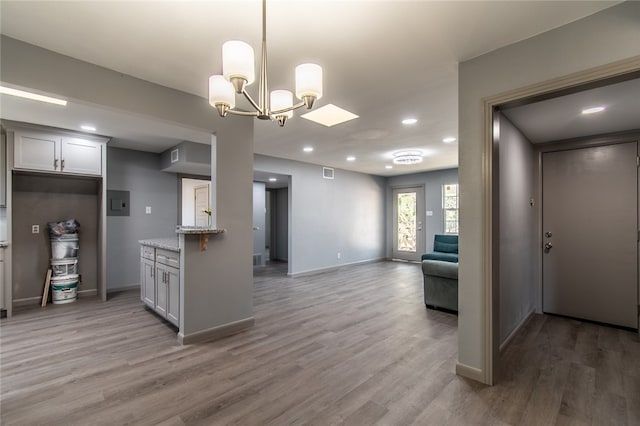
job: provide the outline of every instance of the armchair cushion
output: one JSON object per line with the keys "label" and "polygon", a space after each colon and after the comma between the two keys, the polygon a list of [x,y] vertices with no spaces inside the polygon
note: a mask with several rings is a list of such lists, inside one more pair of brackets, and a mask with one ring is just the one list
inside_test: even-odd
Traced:
{"label": "armchair cushion", "polygon": [[429,252],[431,253],[426,253],[421,256],[421,260],[436,260],[448,262],[452,262],[457,263],[459,258],[458,254],[454,253],[436,252]]}

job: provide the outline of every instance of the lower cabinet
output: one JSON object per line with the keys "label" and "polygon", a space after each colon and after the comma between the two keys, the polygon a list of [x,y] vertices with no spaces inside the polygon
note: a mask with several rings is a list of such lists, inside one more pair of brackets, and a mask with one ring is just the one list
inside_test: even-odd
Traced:
{"label": "lower cabinet", "polygon": [[179,265],[179,253],[161,249],[154,249],[147,246],[143,246],[141,252],[141,300],[152,309],[160,316],[173,324],[179,327],[180,312],[180,270],[172,265]]}
{"label": "lower cabinet", "polygon": [[0,309],[5,309],[4,286],[4,248],[0,247]]}
{"label": "lower cabinet", "polygon": [[179,285],[179,269],[164,265],[156,264],[157,290],[157,295],[156,312],[177,326],[179,322],[179,300],[180,296]]}
{"label": "lower cabinet", "polygon": [[155,261],[143,258],[141,260],[141,300],[151,308],[155,308],[156,299],[155,294]]}

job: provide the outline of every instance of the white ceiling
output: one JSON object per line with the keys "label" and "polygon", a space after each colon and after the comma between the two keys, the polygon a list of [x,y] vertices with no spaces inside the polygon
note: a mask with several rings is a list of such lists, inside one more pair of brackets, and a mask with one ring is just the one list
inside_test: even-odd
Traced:
{"label": "white ceiling", "polygon": [[[268,155],[380,175],[392,175],[457,166],[457,143],[442,144],[443,137],[457,136],[457,63],[563,25],[614,5],[617,1],[571,1],[557,2],[523,1],[499,2],[475,1],[469,2],[395,1],[269,0],[268,5],[268,44],[270,89],[293,88],[293,69],[299,63],[312,61],[324,66],[324,96],[317,105],[332,103],[360,115],[359,119],[329,128],[295,117],[282,129],[274,123],[255,121],[255,152]],[[221,72],[221,44],[228,39],[239,39],[249,42],[258,53],[260,42],[260,2],[256,0],[213,1],[29,2],[3,0],[0,4],[2,34],[130,75],[206,98],[208,75]],[[137,116],[131,132],[123,124],[115,144],[160,152],[153,144],[169,144],[168,139],[200,141],[208,136],[191,128],[155,134],[165,139],[154,140],[154,120]],[[424,163],[412,166],[396,166],[391,170],[384,169],[393,152],[402,149],[419,149],[425,153]],[[100,108],[87,105],[69,108],[69,118],[60,117],[60,126],[69,128],[78,121],[72,114],[87,106],[96,114]],[[33,115],[24,110],[10,119],[33,122],[55,119],[49,114]],[[95,118],[99,133],[115,137],[118,129],[104,125]],[[399,122],[408,115],[418,118],[420,122],[410,127]],[[310,155],[301,150],[306,144],[316,148]],[[3,117],[10,109],[3,98]],[[346,162],[346,155],[358,157],[355,162]]]}
{"label": "white ceiling", "polygon": [[[503,110],[508,119],[518,127],[532,143],[542,143],[600,134],[640,129],[640,79],[633,79],[627,81],[587,90],[576,93]],[[582,109],[600,106],[607,108],[599,113],[586,115],[581,113]]]}

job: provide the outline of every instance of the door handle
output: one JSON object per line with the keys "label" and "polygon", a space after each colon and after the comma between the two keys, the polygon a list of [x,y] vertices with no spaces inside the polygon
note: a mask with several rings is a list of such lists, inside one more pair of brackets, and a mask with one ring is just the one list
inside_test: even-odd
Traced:
{"label": "door handle", "polygon": [[549,252],[552,247],[553,247],[552,243],[549,242],[544,245],[545,252]]}

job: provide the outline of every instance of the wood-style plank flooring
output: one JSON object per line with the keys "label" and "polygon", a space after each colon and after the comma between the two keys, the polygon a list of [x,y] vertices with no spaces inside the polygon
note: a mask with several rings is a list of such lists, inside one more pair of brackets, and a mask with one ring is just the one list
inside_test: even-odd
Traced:
{"label": "wood-style plank flooring", "polygon": [[211,343],[177,346],[175,330],[142,307],[137,291],[114,294],[106,304],[88,298],[75,303],[20,311],[1,324],[0,379],[0,418],[3,425],[227,425],[332,425],[452,425],[591,424],[640,425],[640,341],[635,333],[551,316],[535,316],[517,336],[504,355],[500,384],[491,388],[454,375],[457,352],[457,316],[424,308],[422,292],[422,275],[419,264],[380,262],[297,278],[286,277],[285,268],[277,264],[256,270],[254,302],[256,325],[248,331]]}

